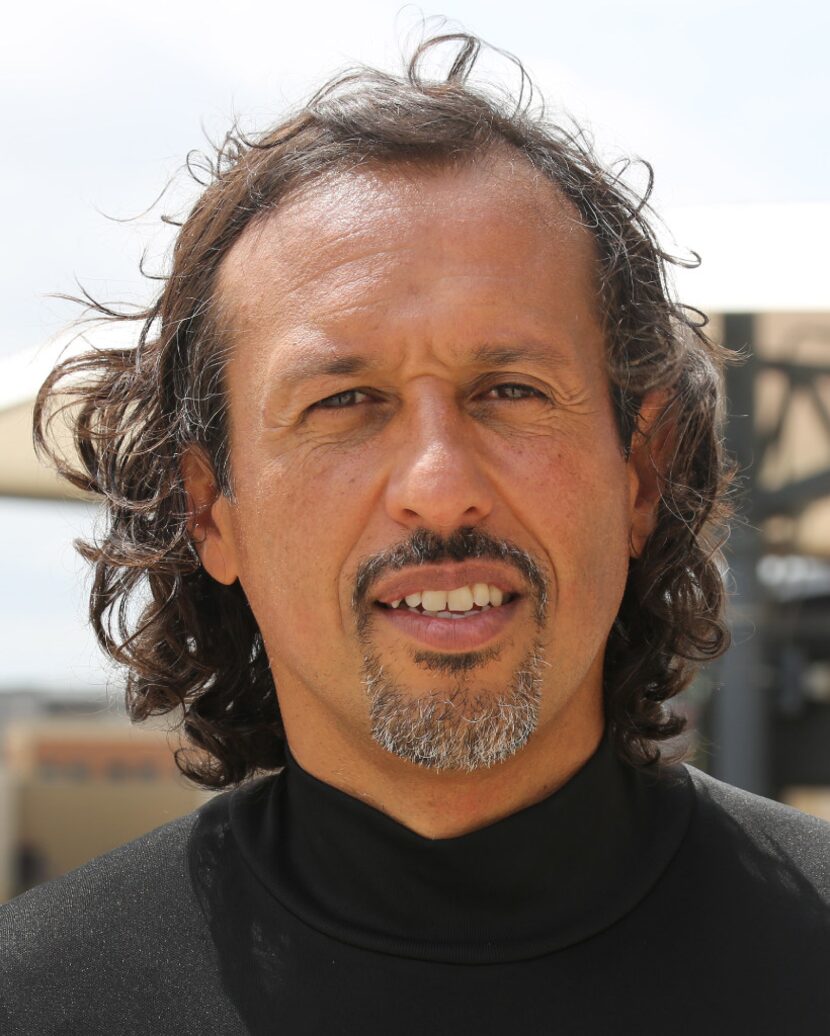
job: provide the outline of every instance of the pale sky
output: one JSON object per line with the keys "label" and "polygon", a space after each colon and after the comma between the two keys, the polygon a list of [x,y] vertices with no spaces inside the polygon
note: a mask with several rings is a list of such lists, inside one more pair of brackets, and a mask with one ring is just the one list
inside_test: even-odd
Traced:
{"label": "pale sky", "polygon": [[419,15],[442,15],[522,58],[553,106],[569,110],[592,126],[604,153],[643,155],[655,164],[659,204],[749,201],[830,201],[830,64],[825,53],[830,31],[830,6],[817,0],[681,0],[585,0],[563,3],[534,0],[446,0],[439,8],[404,6],[394,0],[319,0],[312,4],[152,0],[127,5],[85,0],[73,4],[36,1],[10,5],[4,14],[0,50],[4,160],[0,169],[4,214],[0,353],[37,344],[56,331],[73,311],[44,297],[52,291],[72,291],[75,277],[106,298],[132,297],[147,292],[135,270],[143,245],[163,245],[154,216],[127,226],[106,221],[102,213],[123,219],[146,210],[190,148],[203,144],[203,127],[219,136],[236,112],[251,126],[264,127],[334,70],[357,60],[399,68],[398,52],[417,31]]}
{"label": "pale sky", "polygon": [[[566,109],[591,126],[604,156],[642,155],[655,165],[657,207],[723,202],[830,202],[830,74],[826,53],[830,29],[830,6],[813,0],[773,3],[762,0],[583,0],[579,3],[449,0],[436,9],[375,0],[305,4],[178,0],[144,0],[139,4],[35,2],[5,10],[0,45],[3,229],[0,355],[38,344],[59,330],[74,312],[46,295],[74,290],[75,277],[106,301],[147,297],[136,264],[144,246],[161,255],[168,239],[158,231],[158,212],[129,224],[110,222],[102,213],[124,220],[146,209],[191,148],[204,145],[204,130],[218,137],[237,113],[249,128],[265,127],[334,70],[358,61],[400,68],[399,52],[418,31],[419,17],[440,15],[521,57],[554,109]],[[97,680],[89,637],[83,630],[82,584],[67,543],[87,519],[76,509],[0,501],[0,532],[7,552],[0,569],[0,684]]]}

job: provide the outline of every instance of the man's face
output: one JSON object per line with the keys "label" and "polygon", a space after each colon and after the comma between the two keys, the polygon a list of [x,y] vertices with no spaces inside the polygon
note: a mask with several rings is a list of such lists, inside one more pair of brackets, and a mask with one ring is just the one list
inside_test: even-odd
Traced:
{"label": "man's face", "polygon": [[610,400],[595,285],[593,243],[554,188],[519,160],[496,159],[475,167],[444,171],[384,168],[336,177],[301,193],[244,234],[222,266],[219,289],[233,348],[228,366],[234,503],[227,507],[227,577],[238,574],[265,640],[290,744],[308,737],[369,747],[374,742],[411,761],[450,769],[492,765],[557,728],[601,725],[602,656],[625,584],[632,535],[636,536],[638,478],[623,456]]}

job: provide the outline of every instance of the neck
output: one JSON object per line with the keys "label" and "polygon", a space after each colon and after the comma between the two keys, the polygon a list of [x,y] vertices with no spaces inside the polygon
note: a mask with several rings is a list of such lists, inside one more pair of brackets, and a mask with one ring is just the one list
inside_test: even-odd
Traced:
{"label": "neck", "polygon": [[587,715],[584,704],[576,715],[560,715],[536,731],[525,747],[513,757],[488,769],[467,773],[431,770],[397,758],[367,739],[351,739],[339,728],[328,730],[322,738],[305,715],[303,721],[294,725],[284,713],[290,750],[301,767],[316,778],[372,806],[423,837],[434,839],[450,838],[478,830],[546,798],[571,779],[595,751],[602,737],[604,721],[598,699]]}

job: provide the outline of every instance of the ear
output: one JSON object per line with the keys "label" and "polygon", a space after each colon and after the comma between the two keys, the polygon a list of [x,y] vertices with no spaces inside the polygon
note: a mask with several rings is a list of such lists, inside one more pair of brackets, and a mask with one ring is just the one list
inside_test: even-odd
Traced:
{"label": "ear", "polygon": [[227,497],[219,493],[212,468],[202,450],[194,445],[187,449],[181,463],[181,470],[189,506],[188,530],[203,567],[214,579],[225,585],[231,585],[237,580],[239,572],[237,546],[233,530],[231,504]]}
{"label": "ear", "polygon": [[671,393],[667,390],[656,390],[645,395],[640,407],[627,464],[629,480],[631,527],[630,532],[630,557],[640,557],[656,524],[657,512],[661,500],[663,479],[667,473],[672,453],[675,447],[675,429],[671,414]]}

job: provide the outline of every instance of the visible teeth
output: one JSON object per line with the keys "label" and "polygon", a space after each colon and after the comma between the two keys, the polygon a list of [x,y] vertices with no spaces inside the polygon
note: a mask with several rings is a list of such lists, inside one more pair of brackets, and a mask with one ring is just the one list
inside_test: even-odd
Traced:
{"label": "visible teeth", "polygon": [[476,607],[483,610],[489,607],[497,607],[503,604],[506,595],[500,588],[492,584],[476,583],[471,585],[461,586],[448,591],[440,590],[422,590],[407,595],[403,598],[389,602],[389,607],[398,608],[404,601],[409,608],[416,610],[420,608],[433,615],[444,613],[456,615],[469,613]]}
{"label": "visible teeth", "polygon": [[474,599],[473,594],[468,586],[464,586],[459,588],[449,591],[447,595],[447,606],[451,611],[460,612],[470,611],[474,604]]}
{"label": "visible teeth", "polygon": [[431,611],[438,612],[446,609],[447,605],[447,592],[442,590],[427,590],[422,592],[421,597],[421,604],[425,611]]}

